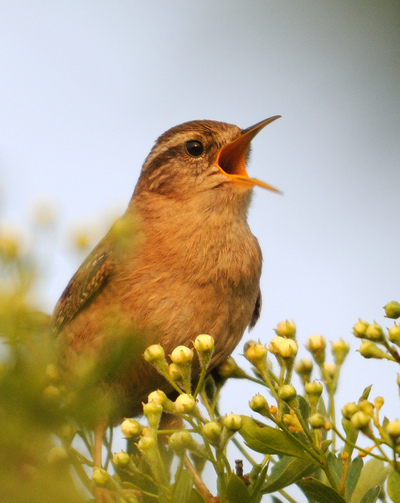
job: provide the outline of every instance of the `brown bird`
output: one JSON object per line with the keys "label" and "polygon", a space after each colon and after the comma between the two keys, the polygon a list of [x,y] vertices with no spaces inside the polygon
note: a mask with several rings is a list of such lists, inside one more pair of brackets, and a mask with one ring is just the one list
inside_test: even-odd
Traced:
{"label": "brown bird", "polygon": [[[70,281],[57,304],[53,317],[53,325],[56,332],[61,365],[72,373],[89,362],[98,368],[105,361],[116,359],[120,364],[101,379],[101,385],[113,399],[114,409],[109,412],[111,422],[116,423],[124,417],[139,415],[149,393],[158,388],[171,392],[166,382],[142,356],[144,349],[151,344],[160,343],[168,355],[178,345],[190,345],[199,333],[208,333],[216,340],[210,370],[226,359],[238,343],[247,327],[253,327],[259,317],[261,298],[259,285],[262,257],[259,245],[248,226],[247,215],[253,187],[258,186],[275,191],[270,185],[248,176],[245,168],[251,141],[259,131],[280,116],[274,116],[244,130],[234,125],[207,120],[187,122],[169,130],[158,139],[146,160],[127,210],[90,254]],[[96,463],[100,465],[102,428],[98,427],[96,439]],[[198,362],[192,370],[194,381],[199,371]],[[123,350],[116,351],[121,340]]]}

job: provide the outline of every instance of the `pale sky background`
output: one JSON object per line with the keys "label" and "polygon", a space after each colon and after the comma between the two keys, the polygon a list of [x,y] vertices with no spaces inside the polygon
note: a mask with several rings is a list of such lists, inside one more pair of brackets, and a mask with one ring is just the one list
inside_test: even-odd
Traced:
{"label": "pale sky background", "polygon": [[[59,215],[58,234],[63,238],[49,242],[43,304],[49,311],[79,264],[75,257],[65,252],[66,235],[78,222],[92,226],[111,211],[123,212],[131,195],[142,164],[156,138],[168,128],[187,120],[208,118],[247,127],[274,114],[283,115],[256,138],[249,173],[283,190],[284,197],[256,188],[250,215],[251,228],[259,240],[264,254],[262,318],[250,336],[267,343],[277,322],[288,317],[297,323],[301,354],[308,335],[322,332],[330,341],[343,337],[353,347],[342,376],[338,406],[357,399],[365,386],[374,382],[372,397],[383,394],[389,401],[383,411],[392,419],[399,416],[395,364],[366,361],[355,351],[360,345],[350,332],[359,316],[388,326],[392,323],[383,317],[382,305],[393,299],[400,300],[399,264],[400,170],[400,2],[387,0],[287,1],[283,0],[219,1],[67,1],[3,0],[0,4],[0,211],[6,224],[28,227],[33,203],[45,199],[53,202]],[[249,387],[236,382],[224,403],[227,412],[248,412]],[[237,405],[228,400],[237,395]]]}

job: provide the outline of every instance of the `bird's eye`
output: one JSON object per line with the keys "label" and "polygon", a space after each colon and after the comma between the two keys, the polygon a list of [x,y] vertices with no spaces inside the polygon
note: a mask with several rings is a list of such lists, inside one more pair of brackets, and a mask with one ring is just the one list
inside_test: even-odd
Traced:
{"label": "bird's eye", "polygon": [[185,143],[185,149],[188,154],[193,157],[197,157],[201,156],[204,150],[203,144],[200,141],[196,140],[190,140]]}

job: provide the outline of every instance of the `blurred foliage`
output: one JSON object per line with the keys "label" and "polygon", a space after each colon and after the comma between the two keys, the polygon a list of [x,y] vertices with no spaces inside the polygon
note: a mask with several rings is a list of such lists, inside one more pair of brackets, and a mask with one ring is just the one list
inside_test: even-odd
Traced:
{"label": "blurred foliage", "polygon": [[[144,358],[158,370],[176,391],[174,401],[157,389],[143,406],[144,415],[141,420],[126,419],[120,428],[127,439],[126,452],[113,452],[112,428],[104,439],[106,456],[101,467],[93,468],[94,442],[90,425],[112,405],[98,384],[118,369],[119,357],[125,353],[124,347],[116,347],[106,364],[94,367],[89,361],[74,389],[65,383],[54,361],[54,337],[50,329],[50,317],[38,311],[34,287],[39,277],[39,257],[15,235],[0,227],[0,501],[13,503],[102,501],[194,503],[224,501],[243,503],[298,501],[290,495],[290,486],[295,484],[303,493],[304,501],[324,503],[372,503],[380,499],[400,503],[400,421],[382,417],[383,397],[370,400],[371,389],[367,387],[358,401],[346,403],[339,415],[335,408],[335,395],[342,366],[349,352],[349,344],[342,340],[333,342],[329,350],[323,335],[311,335],[305,344],[311,358],[297,358],[296,325],[288,320],[279,323],[268,345],[253,341],[246,342],[244,353],[254,372],[248,375],[231,357],[209,375],[207,369],[213,350],[213,339],[205,333],[197,337],[192,348],[179,347],[167,358],[160,346],[152,346],[145,351]],[[400,328],[396,323],[386,331],[376,324],[360,320],[353,326],[354,335],[362,340],[359,352],[366,358],[389,360],[394,367],[399,364]],[[219,415],[218,400],[227,379],[246,379],[258,392],[249,402],[255,416]],[[244,459],[252,466],[250,473],[243,474],[241,459],[233,463],[227,454],[227,446],[234,443]],[[216,499],[201,477],[206,465],[213,466],[218,494]],[[191,361],[195,354],[200,359],[202,370],[199,383],[194,389],[190,380]],[[385,307],[386,317],[394,319],[400,317],[400,304],[392,300]],[[37,223],[48,226],[50,221],[42,211]],[[370,446],[366,448],[358,444],[359,435],[369,440]],[[335,363],[325,362],[329,351]],[[294,373],[299,376],[301,385],[295,385]],[[77,245],[87,242],[80,237]]]}

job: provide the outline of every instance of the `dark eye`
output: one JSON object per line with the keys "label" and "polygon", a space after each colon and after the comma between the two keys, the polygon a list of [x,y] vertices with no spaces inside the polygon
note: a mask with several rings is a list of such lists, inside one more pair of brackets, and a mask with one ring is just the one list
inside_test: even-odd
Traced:
{"label": "dark eye", "polygon": [[201,156],[204,150],[203,144],[200,141],[196,140],[190,140],[185,143],[185,149],[188,154],[193,157],[197,157]]}

